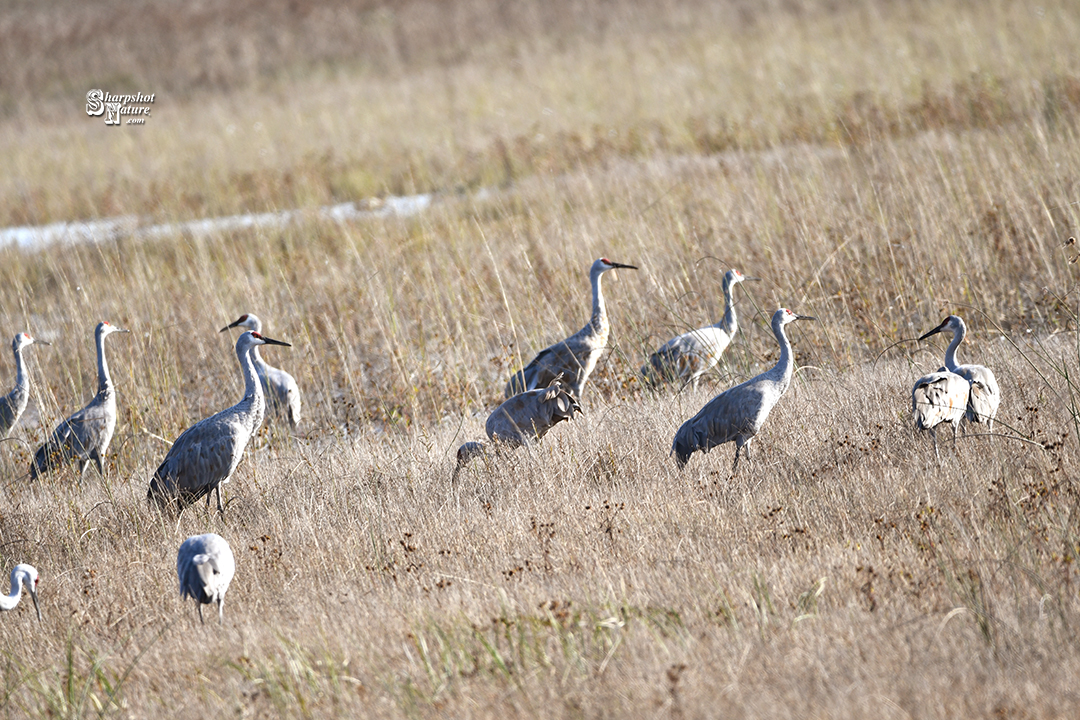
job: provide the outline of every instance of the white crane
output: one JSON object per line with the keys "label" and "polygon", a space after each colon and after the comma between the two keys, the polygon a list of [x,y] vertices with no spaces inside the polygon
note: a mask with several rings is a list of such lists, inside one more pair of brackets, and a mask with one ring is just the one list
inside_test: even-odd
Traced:
{"label": "white crane", "polygon": [[[301,418],[301,397],[299,388],[293,376],[283,370],[271,366],[263,361],[257,347],[254,351],[254,363],[267,397],[267,403],[276,416],[284,415],[291,427],[295,429]],[[234,327],[241,327],[262,334],[262,323],[256,315],[248,312],[219,332],[224,332]]]}
{"label": "white crane", "polygon": [[9,595],[0,597],[0,609],[5,611],[14,609],[20,602],[22,590],[26,589],[30,595],[35,607],[39,623],[42,619],[37,595],[38,573],[35,567],[27,564],[17,564],[11,572],[11,591]]}
{"label": "white crane", "polygon": [[0,398],[0,439],[7,437],[25,410],[29,397],[29,377],[26,371],[22,354],[23,349],[37,342],[46,345],[51,344],[44,341],[37,341],[25,332],[16,335],[11,343],[16,365],[16,383],[14,389],[6,395]]}
{"label": "white crane", "polygon": [[607,271],[619,268],[637,269],[636,266],[615,263],[605,258],[600,258],[593,263],[590,272],[593,299],[591,320],[583,328],[573,335],[544,349],[526,366],[512,377],[506,386],[504,396],[508,398],[525,391],[545,388],[556,379],[563,378],[568,379],[568,389],[579,401],[585,383],[606,346],[610,328],[601,287],[601,277]]}
{"label": "white crane", "polygon": [[175,499],[180,509],[206,495],[208,508],[211,492],[216,491],[218,512],[223,512],[219,485],[228,482],[240,461],[249,439],[261,425],[266,410],[262,386],[257,377],[252,352],[255,347],[268,344],[292,347],[287,343],[266,337],[250,331],[240,335],[236,343],[236,354],[239,360],[245,385],[244,397],[237,404],[197,423],[186,430],[176,439],[151,481],[147,495],[148,499],[156,501],[163,508],[170,499]]}
{"label": "white crane", "polygon": [[792,378],[794,362],[790,343],[784,331],[785,325],[799,319],[813,320],[817,318],[795,314],[783,307],[773,314],[771,325],[781,351],[779,360],[773,368],[720,394],[707,403],[695,416],[685,422],[676,433],[672,448],[681,469],[695,450],[707,452],[717,445],[733,441],[737,444],[732,473],[737,470],[740,452],[743,446],[750,442],[760,430],[772,409],[787,389]]}
{"label": "white crane", "polygon": [[74,460],[80,463],[79,474],[80,480],[90,460],[94,461],[100,474],[104,477],[104,463],[107,450],[114,433],[117,417],[115,393],[105,356],[105,338],[114,333],[128,333],[128,330],[116,327],[107,322],[100,322],[95,329],[99,385],[97,394],[86,406],[60,423],[49,438],[36,452],[30,468],[30,478],[34,479],[61,464]]}
{"label": "white crane", "polygon": [[943,369],[918,379],[912,390],[912,410],[917,428],[930,431],[933,440],[935,452],[939,459],[935,427],[946,422],[952,425],[954,445],[956,440],[958,426],[965,415],[969,399],[969,382],[961,376],[947,370]]}
{"label": "white crane", "polygon": [[[490,414],[485,429],[489,438],[498,445],[514,449],[531,441],[539,441],[549,430],[562,421],[571,419],[582,410],[577,401],[564,384],[556,380],[549,387],[527,391],[516,395],[503,403]],[[452,477],[452,483],[456,481],[459,472],[469,461],[485,452],[486,446],[480,442],[466,442],[457,451],[457,461]]]}
{"label": "white crane", "polygon": [[956,362],[956,350],[966,336],[967,329],[963,320],[959,316],[949,315],[939,326],[919,337],[920,342],[933,335],[947,330],[953,332],[953,337],[947,349],[945,357],[945,369],[964,378],[970,385],[966,408],[966,417],[970,422],[987,423],[989,433],[993,431],[993,425],[1001,400],[1001,393],[993,372],[985,366],[969,364],[961,365]]}
{"label": "white crane", "polygon": [[724,275],[723,288],[726,308],[722,319],[715,324],[682,334],[670,340],[653,353],[641,370],[642,375],[653,385],[678,380],[684,385],[691,384],[696,388],[699,378],[715,366],[737,331],[738,327],[733,298],[733,290],[735,285],[744,281],[758,281],[760,278],[744,276],[738,269],[731,269]]}
{"label": "white crane", "polygon": [[197,600],[200,620],[203,623],[202,604],[217,603],[219,613],[219,623],[223,623],[223,605],[226,593],[235,572],[235,560],[228,542],[216,534],[208,533],[189,537],[180,546],[177,556],[177,570],[182,600],[190,597]]}

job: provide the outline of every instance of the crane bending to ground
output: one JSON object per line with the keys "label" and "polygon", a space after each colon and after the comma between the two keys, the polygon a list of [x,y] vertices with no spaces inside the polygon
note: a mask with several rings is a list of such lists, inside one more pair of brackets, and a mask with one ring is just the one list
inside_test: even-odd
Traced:
{"label": "crane bending to ground", "polygon": [[202,604],[217,603],[219,613],[219,623],[223,623],[223,605],[226,593],[235,572],[235,560],[228,542],[218,534],[209,533],[188,537],[180,546],[177,556],[177,570],[182,600],[190,597],[196,599],[200,620],[203,624]]}
{"label": "crane bending to ground", "polygon": [[943,423],[950,423],[953,429],[953,442],[955,447],[958,426],[965,415],[969,400],[969,384],[966,379],[955,373],[942,369],[919,379],[913,388],[912,395],[912,411],[918,429],[929,430],[933,439],[935,454],[939,458],[935,427]]}
{"label": "crane bending to ground", "polygon": [[744,276],[738,269],[731,269],[724,275],[723,288],[726,308],[722,319],[715,324],[682,334],[670,340],[653,353],[646,364],[641,369],[641,373],[649,383],[655,386],[663,382],[681,381],[682,385],[691,384],[696,388],[699,378],[715,366],[737,331],[738,327],[733,298],[733,290],[735,285],[744,281],[758,281],[760,278]]}
{"label": "crane bending to ground", "polygon": [[17,564],[11,572],[11,591],[9,595],[0,597],[0,610],[12,610],[20,603],[22,590],[25,589],[30,595],[34,605],[38,621],[42,620],[37,593],[38,578],[38,572],[35,567],[27,564]]}
{"label": "crane bending to ground", "polygon": [[37,342],[46,345],[51,344],[44,341],[37,341],[27,333],[18,333],[11,342],[16,365],[16,383],[14,389],[6,395],[0,398],[0,439],[6,438],[20,418],[27,405],[29,397],[29,377],[26,371],[22,354],[23,349]]}
{"label": "crane bending to ground", "polygon": [[945,357],[945,369],[965,379],[970,386],[966,404],[966,417],[970,422],[987,423],[989,433],[993,431],[993,425],[1001,400],[1001,393],[993,372],[985,366],[971,364],[959,365],[956,360],[956,352],[958,347],[965,338],[967,333],[966,325],[960,317],[950,314],[939,326],[919,337],[920,342],[933,335],[947,330],[953,332],[953,337],[947,349]]}
{"label": "crane bending to ground", "polygon": [[777,364],[770,370],[723,392],[711,400],[693,417],[685,422],[676,433],[671,449],[681,470],[695,451],[707,452],[716,446],[732,441],[737,444],[732,473],[736,473],[741,450],[760,430],[772,409],[790,385],[794,364],[790,343],[784,329],[785,325],[799,319],[813,320],[817,318],[795,314],[782,307],[773,314],[771,325],[781,351]]}
{"label": "crane bending to ground", "polygon": [[[301,416],[301,397],[299,388],[293,376],[283,370],[271,366],[264,361],[256,347],[253,355],[256,370],[264,388],[268,406],[278,418],[283,415],[294,430],[298,424]],[[235,327],[241,327],[262,334],[262,323],[256,315],[247,313],[220,330],[224,332]]]}
{"label": "crane bending to ground", "polygon": [[240,461],[249,439],[261,425],[265,411],[264,393],[256,372],[252,352],[257,346],[269,344],[291,347],[288,343],[264,337],[257,333],[249,331],[240,335],[236,343],[236,354],[240,363],[245,385],[244,397],[237,404],[197,423],[186,430],[177,438],[151,480],[147,496],[149,500],[154,500],[163,508],[169,500],[176,499],[179,510],[206,495],[208,508],[211,492],[216,491],[218,512],[223,512],[219,485],[228,482]]}
{"label": "crane bending to ground", "polygon": [[107,322],[100,322],[95,329],[98,371],[98,392],[89,404],[60,423],[46,442],[36,452],[30,468],[30,478],[34,479],[61,464],[74,460],[80,463],[79,474],[80,480],[90,460],[94,461],[100,474],[104,477],[104,464],[106,453],[114,433],[117,417],[115,392],[105,357],[105,338],[114,333],[128,333],[128,330],[116,327]]}
{"label": "crane bending to ground", "polygon": [[[562,421],[572,419],[576,413],[581,413],[581,408],[576,399],[562,383],[557,380],[547,387],[519,393],[503,403],[490,414],[485,429],[488,436],[497,446],[515,448],[532,441],[539,441],[549,430]],[[452,483],[456,481],[459,471],[472,459],[485,453],[486,445],[480,442],[466,442],[458,449],[456,465],[452,477]]]}
{"label": "crane bending to ground", "polygon": [[527,365],[512,377],[506,386],[503,396],[510,398],[519,393],[546,387],[559,378],[565,378],[570,392],[580,401],[584,385],[607,344],[610,328],[601,287],[601,277],[607,271],[619,268],[637,269],[636,266],[615,263],[605,258],[599,258],[593,263],[590,272],[593,299],[591,319],[583,328],[573,335],[544,349]]}

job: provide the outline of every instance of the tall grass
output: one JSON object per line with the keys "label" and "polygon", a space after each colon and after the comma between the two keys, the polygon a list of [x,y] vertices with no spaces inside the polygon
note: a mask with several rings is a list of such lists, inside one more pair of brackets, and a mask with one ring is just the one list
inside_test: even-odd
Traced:
{"label": "tall grass", "polygon": [[[314,217],[281,229],[0,252],[0,327],[54,341],[30,350],[34,403],[13,440],[0,444],[0,565],[31,561],[41,572],[42,625],[24,605],[0,619],[0,705],[9,716],[627,716],[1074,716],[1078,704],[1077,494],[1075,245],[1064,244],[1078,222],[1074,10],[1068,3],[914,4],[865,3],[697,6],[515,5],[502,17],[482,3],[335,6],[299,21],[282,5],[280,32],[249,18],[243,35],[266,61],[245,75],[227,52],[199,61],[116,60],[134,83],[160,84],[163,101],[144,128],[108,128],[84,117],[39,118],[18,93],[40,82],[45,106],[61,108],[64,82],[77,89],[110,82],[90,60],[96,40],[5,81],[0,143],[11,170],[0,182],[6,223],[128,213],[171,218],[313,204],[383,192],[440,191],[433,210],[415,218],[332,223]],[[306,418],[294,437],[277,427],[259,434],[226,492],[231,502],[223,518],[198,506],[173,519],[145,504],[146,484],[171,439],[194,421],[236,401],[241,389],[226,322],[249,310],[262,316],[268,334],[294,343],[263,355],[297,376]],[[585,415],[554,430],[541,445],[473,464],[453,488],[448,481],[457,444],[478,437],[510,371],[587,320],[589,263],[600,255],[641,267],[603,281],[615,334],[584,395]],[[766,320],[778,304],[820,318],[793,330],[798,374],[734,478],[729,445],[695,457],[681,474],[667,454],[676,428],[716,392],[773,364],[778,353]],[[963,315],[972,331],[961,357],[993,367],[1005,395],[993,440],[966,433],[938,459],[908,420],[912,382],[941,363],[943,344],[914,341],[950,311]],[[122,413],[104,478],[61,471],[32,486],[23,479],[34,444],[97,389],[90,329],[102,318],[133,330],[107,344]],[[714,321],[723,312],[719,281],[730,265],[766,280],[738,290],[741,333],[700,390],[646,392],[634,377],[645,356],[673,334]],[[200,625],[176,592],[175,550],[186,535],[210,531],[229,538],[238,562],[222,625]],[[260,45],[369,12],[402,35],[386,68],[331,42],[324,57],[299,40],[277,60]],[[0,33],[53,31],[26,19],[76,12],[60,1],[14,12]],[[487,22],[429,48],[423,28],[483,15]],[[121,29],[147,7],[103,4]],[[173,28],[193,33],[195,6],[177,6]],[[219,73],[199,81],[200,61]]]}

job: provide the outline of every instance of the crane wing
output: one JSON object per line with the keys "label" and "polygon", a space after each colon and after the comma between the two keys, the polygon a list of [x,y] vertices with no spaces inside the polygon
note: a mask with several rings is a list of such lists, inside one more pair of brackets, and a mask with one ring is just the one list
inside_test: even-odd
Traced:
{"label": "crane wing", "polygon": [[216,415],[198,423],[182,433],[170,449],[151,481],[148,495],[162,503],[169,498],[179,498],[182,505],[190,504],[200,499],[230,477],[241,457],[248,438],[245,430],[219,421]]}

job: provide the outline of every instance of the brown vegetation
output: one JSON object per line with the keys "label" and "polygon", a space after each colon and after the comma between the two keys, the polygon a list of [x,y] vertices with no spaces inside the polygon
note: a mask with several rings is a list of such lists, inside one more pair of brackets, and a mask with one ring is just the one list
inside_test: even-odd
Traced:
{"label": "brown vegetation", "polygon": [[[99,16],[63,1],[19,5],[1,21],[2,92],[0,210],[3,224],[130,214],[164,219],[319,204],[391,192],[438,191],[438,202],[423,216],[339,224],[312,218],[281,229],[0,253],[0,329],[54,341],[32,351],[34,409],[12,441],[1,444],[0,561],[39,567],[44,624],[25,606],[0,618],[2,705],[10,716],[404,716],[1067,717],[1076,715],[1080,608],[1073,568],[1079,555],[1076,248],[1062,245],[1078,224],[1080,65],[1073,46],[1080,18],[1071,4],[1009,2],[694,4],[475,3],[272,4],[264,17],[235,5],[94,3]],[[238,398],[237,367],[221,325],[246,310],[260,313],[269,335],[294,343],[264,355],[295,375],[306,397],[300,438],[273,429],[258,438],[228,489],[225,517],[194,508],[177,521],[148,508],[144,492],[168,437]],[[587,318],[589,262],[602,255],[641,267],[605,284],[616,338],[583,395],[585,415],[503,461],[479,462],[449,486],[456,445],[478,437],[510,371]],[[800,371],[736,478],[729,477],[731,446],[695,456],[682,474],[667,455],[674,430],[715,392],[766,367],[777,355],[766,319],[778,303],[821,319],[792,333]],[[999,437],[943,442],[941,465],[908,420],[912,381],[941,362],[943,346],[912,340],[955,310],[974,331],[961,356],[993,367],[1004,391]],[[94,392],[92,326],[104,318],[134,330],[109,348],[121,413],[107,480],[61,472],[34,487],[19,479],[44,431]],[[740,334],[701,392],[649,394],[634,379],[643,358],[667,337],[720,315],[719,280],[730,265],[766,280],[740,290]],[[184,536],[209,530],[229,538],[238,561],[223,626],[201,626],[176,594],[175,551]],[[144,128],[108,128],[81,113],[86,88],[160,92]],[[143,33],[111,63],[99,57],[100,23]],[[381,31],[397,55],[372,50]]]}

